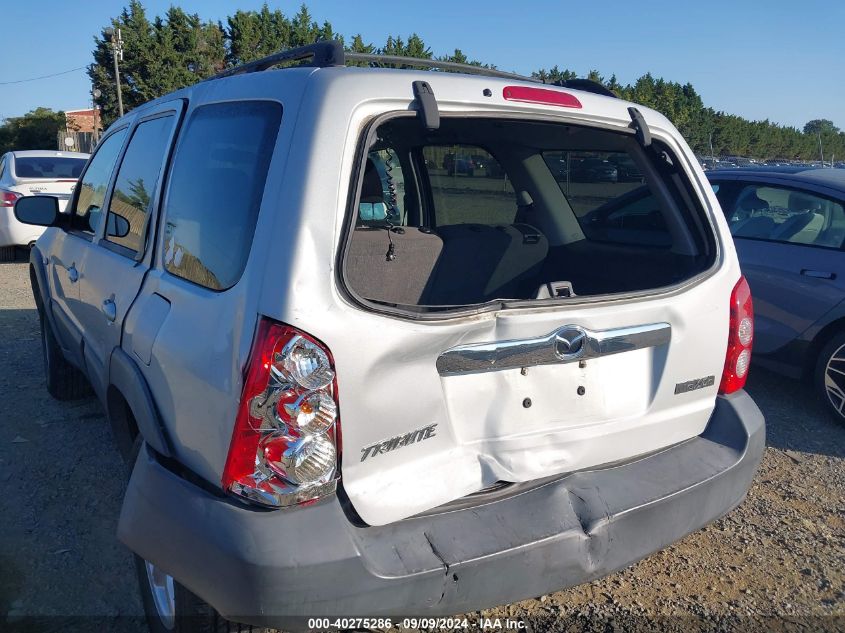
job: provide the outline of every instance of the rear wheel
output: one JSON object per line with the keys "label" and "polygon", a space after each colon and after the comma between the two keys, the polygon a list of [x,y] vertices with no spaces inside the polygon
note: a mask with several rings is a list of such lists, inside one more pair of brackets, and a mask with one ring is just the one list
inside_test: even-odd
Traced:
{"label": "rear wheel", "polygon": [[829,413],[841,424],[845,424],[845,331],[833,337],[822,349],[817,360],[814,378],[814,387]]}
{"label": "rear wheel", "polygon": [[225,619],[210,606],[159,568],[140,557],[135,555],[139,586],[148,626],[152,633],[233,633],[243,631],[252,631],[252,627],[231,622]]}
{"label": "rear wheel", "polygon": [[16,257],[16,246],[5,246],[0,248],[0,262],[10,262],[15,261]]}
{"label": "rear wheel", "polygon": [[51,327],[42,314],[40,314],[40,324],[44,370],[47,389],[51,396],[59,400],[69,400],[78,399],[89,395],[90,388],[82,372],[66,360],[54,335]]}

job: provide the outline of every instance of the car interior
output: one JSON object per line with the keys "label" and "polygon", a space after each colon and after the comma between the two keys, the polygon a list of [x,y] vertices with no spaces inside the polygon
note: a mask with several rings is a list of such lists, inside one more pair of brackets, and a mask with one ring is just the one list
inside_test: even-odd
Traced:
{"label": "car interior", "polygon": [[794,189],[748,184],[739,193],[728,218],[731,232],[735,237],[766,240],[798,244],[839,248],[845,238],[845,213],[841,205],[817,195]]}
{"label": "car interior", "polygon": [[[345,285],[359,298],[378,304],[418,310],[437,310],[502,301],[517,301],[638,291],[672,285],[707,269],[715,251],[703,228],[702,212],[667,151],[645,152],[632,135],[593,128],[552,123],[463,117],[443,118],[439,130],[425,131],[415,118],[398,117],[381,124],[364,162],[344,264]],[[555,165],[587,160],[610,162],[613,158],[636,164],[641,176],[620,182],[600,172],[593,180],[582,169],[579,176]],[[474,166],[471,172],[447,168],[464,158]]]}

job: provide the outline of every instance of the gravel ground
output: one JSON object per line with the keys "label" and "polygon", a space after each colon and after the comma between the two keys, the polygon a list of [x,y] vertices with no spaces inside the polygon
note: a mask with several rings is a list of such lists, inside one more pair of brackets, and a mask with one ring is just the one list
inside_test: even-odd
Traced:
{"label": "gravel ground", "polygon": [[[782,630],[786,631],[845,630],[845,427],[830,422],[804,385],[754,368],[748,388],[767,417],[768,443],[762,466],[745,502],[722,520],[631,567],[599,581],[534,599],[468,616],[476,624],[480,617],[520,619],[531,631],[711,630],[716,631]],[[0,615],[0,630],[43,631],[93,630],[142,631],[141,610],[131,556],[114,538],[124,484],[124,471],[99,404],[93,400],[64,404],[49,399],[43,384],[38,323],[25,263],[0,264],[0,518]]]}

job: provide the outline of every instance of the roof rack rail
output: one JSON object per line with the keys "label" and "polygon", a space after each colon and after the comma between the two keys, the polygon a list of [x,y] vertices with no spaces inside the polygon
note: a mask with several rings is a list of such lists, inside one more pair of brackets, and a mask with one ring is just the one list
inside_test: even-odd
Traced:
{"label": "roof rack rail", "polygon": [[436,69],[461,71],[466,73],[538,83],[544,83],[540,79],[507,72],[475,65],[430,59],[390,55],[384,55],[349,52],[345,52],[346,60],[367,62],[371,64],[392,64],[408,66],[419,66]]}
{"label": "roof rack rail", "polygon": [[267,70],[280,63],[302,61],[310,59],[310,63],[302,65],[324,68],[324,67],[343,66],[345,62],[343,45],[337,40],[316,42],[312,44],[283,51],[231,68],[206,79],[211,80],[249,73]]}
{"label": "roof rack rail", "polygon": [[552,84],[560,87],[569,88],[615,98],[619,98],[617,94],[600,83],[590,79],[582,78],[572,78],[574,79],[561,80],[557,81]]}
{"label": "roof rack rail", "polygon": [[[416,66],[444,70],[450,70],[479,75],[545,84],[542,79],[475,65],[421,58],[351,52],[345,51],[341,42],[337,40],[329,40],[287,50],[223,71],[205,80],[206,81],[243,74],[267,70],[283,62],[311,61],[301,65],[321,68],[345,66],[347,61],[365,62],[373,66],[381,64],[408,66]],[[549,84],[614,97],[618,96],[599,83],[588,79],[570,79]]]}

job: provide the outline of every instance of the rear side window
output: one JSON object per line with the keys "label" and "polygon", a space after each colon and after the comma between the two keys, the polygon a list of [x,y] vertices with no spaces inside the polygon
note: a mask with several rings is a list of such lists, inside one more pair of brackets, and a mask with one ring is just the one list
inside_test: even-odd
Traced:
{"label": "rear side window", "polygon": [[752,184],[742,187],[728,215],[729,226],[733,236],[738,238],[755,239],[839,249],[845,239],[845,211],[841,204],[809,192],[791,188]]}
{"label": "rear side window", "polygon": [[118,172],[113,193],[109,205],[106,239],[111,242],[137,253],[143,250],[145,239],[147,217],[154,202],[154,196],[175,118],[169,115],[141,123],[136,129],[130,141]]}
{"label": "rear side window", "polygon": [[175,154],[165,205],[165,241],[164,264],[166,269],[173,274],[210,289],[225,290],[239,281],[248,257],[270,161],[281,119],[282,109],[278,103],[266,101],[249,101],[214,104],[197,108],[190,117]]}
{"label": "rear side window", "polygon": [[542,154],[546,163],[573,211],[585,235],[592,240],[639,246],[671,246],[672,238],[665,223],[661,205],[648,186],[641,169],[633,157],[626,152],[603,152],[553,151]]}
{"label": "rear side window", "polygon": [[102,208],[110,180],[127,132],[125,128],[114,133],[101,142],[94,156],[91,160],[78,186],[79,190],[71,220],[71,228],[86,234],[93,235],[96,231],[102,216]]}

